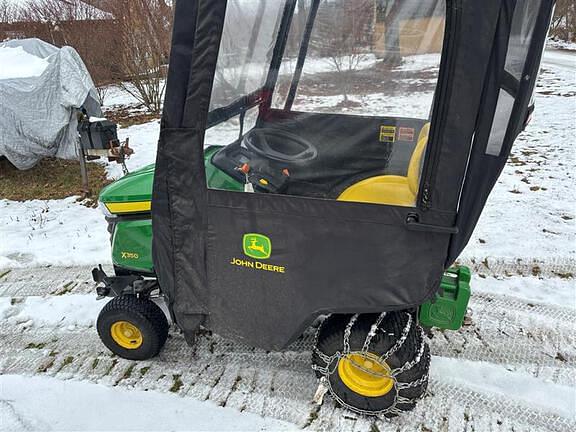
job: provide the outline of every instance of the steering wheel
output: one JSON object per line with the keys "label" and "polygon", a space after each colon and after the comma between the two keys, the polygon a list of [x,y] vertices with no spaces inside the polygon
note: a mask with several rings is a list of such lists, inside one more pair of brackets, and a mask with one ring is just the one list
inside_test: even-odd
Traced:
{"label": "steering wheel", "polygon": [[287,164],[296,164],[311,161],[317,157],[318,152],[315,146],[303,138],[292,133],[277,129],[267,128],[254,129],[247,133],[243,139],[244,146],[251,152],[263,158],[270,160]]}

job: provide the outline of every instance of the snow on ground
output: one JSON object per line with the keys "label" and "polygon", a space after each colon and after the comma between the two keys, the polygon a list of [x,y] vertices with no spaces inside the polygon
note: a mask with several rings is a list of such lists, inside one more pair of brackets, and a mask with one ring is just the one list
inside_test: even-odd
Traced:
{"label": "snow on ground", "polygon": [[576,51],[576,43],[558,39],[550,38],[547,41],[547,47],[550,48],[554,49],[565,50]]}
{"label": "snow on ground", "polygon": [[[121,142],[129,137],[129,145],[136,152],[126,161],[126,165],[129,171],[133,171],[155,162],[156,156],[156,151],[160,130],[160,120],[155,120],[148,123],[133,126],[118,130],[118,136]],[[106,169],[109,178],[117,179],[123,176],[122,167],[118,164],[107,164]]]}
{"label": "snow on ground", "polygon": [[[511,157],[490,197],[468,246],[462,256],[482,258],[488,256],[523,258],[528,257],[539,258],[576,257],[576,190],[575,186],[576,176],[576,157],[574,137],[576,133],[576,54],[570,55],[560,63],[556,54],[546,52],[540,79],[536,91],[536,108],[532,122],[517,140],[512,150]],[[573,61],[573,68],[564,66]]]}
{"label": "snow on ground", "polygon": [[[576,393],[572,387],[560,385],[540,379],[523,372],[516,371],[514,365],[495,365],[490,363],[440,357],[433,357],[430,367],[430,374],[444,377],[448,382],[463,385],[482,393],[501,396],[512,399],[521,400],[525,403],[535,408],[554,412],[560,416],[576,419]],[[547,397],[542,397],[543,393]]]}
{"label": "snow on ground", "polygon": [[474,292],[478,292],[505,295],[531,301],[536,303],[576,307],[576,284],[572,277],[564,279],[560,278],[547,278],[545,283],[543,283],[543,278],[535,277],[508,277],[504,276],[492,277],[481,277],[474,274],[471,285]]}
{"label": "snow on ground", "polygon": [[[347,65],[355,65],[355,70],[361,70],[368,69],[374,66],[378,60],[374,54],[370,53],[353,56],[341,56],[337,63],[332,58],[320,57],[312,57],[306,58],[303,70],[303,74],[315,74],[319,73],[332,72],[336,70],[336,66]],[[297,58],[293,58],[289,59],[284,59],[284,60],[281,66],[280,75],[286,74],[291,76],[295,69],[297,61]]]}
{"label": "snow on ground", "polygon": [[[576,74],[576,50],[572,51],[551,49],[545,51],[543,57],[544,65],[543,69],[554,70],[559,68],[568,73],[568,80]],[[556,80],[556,86],[557,88],[562,86],[563,81],[561,78]],[[540,85],[548,84],[546,78],[540,78]],[[574,86],[567,86],[567,89],[574,91]]]}
{"label": "snow on ground", "polygon": [[0,63],[2,66],[0,69],[0,80],[7,79],[12,79],[33,77],[40,76],[44,71],[48,65],[48,61],[42,58],[37,57],[24,51],[22,47],[4,47],[0,45]]}
{"label": "snow on ground", "polygon": [[[125,90],[119,86],[115,85],[111,85],[105,88],[105,93],[103,107],[105,109],[111,109],[119,107],[130,107],[136,111],[141,104],[135,97]],[[142,107],[140,107],[141,110],[146,110]]]}
{"label": "snow on ground", "polygon": [[374,115],[422,118],[427,118],[433,100],[434,92],[431,91],[427,92],[420,92],[416,94],[398,95],[392,98],[382,94],[350,95],[349,99],[357,103],[357,106],[345,107],[336,107],[338,103],[342,101],[342,96],[338,95],[324,96],[301,96],[296,99],[294,106],[294,110],[307,112],[328,112],[332,113],[336,112],[344,114],[357,115]]}
{"label": "snow on ground", "polygon": [[440,376],[452,383],[465,386],[479,392],[490,395],[497,395],[512,399],[519,400],[535,408],[554,412],[560,416],[576,419],[576,393],[572,387],[560,385],[537,378],[529,374],[514,370],[514,365],[497,365],[485,362],[475,362],[467,360],[439,357],[433,357],[430,369],[430,374]]}
{"label": "snow on ground", "polygon": [[209,402],[201,402],[188,398],[184,399],[172,394],[167,394],[112,388],[102,385],[83,382],[63,381],[53,378],[4,375],[0,377],[0,431],[26,431],[31,430],[54,431],[119,431],[142,430],[167,431],[193,430],[204,431],[264,431],[297,430],[295,426],[284,422],[217,406]]}
{"label": "snow on ground", "polygon": [[71,197],[61,200],[15,202],[7,200],[0,200],[0,268],[5,268],[23,266],[91,264],[110,261],[110,243],[105,221],[99,210],[86,207],[77,202],[77,198]]}
{"label": "snow on ground", "polygon": [[433,53],[428,54],[424,54],[407,56],[403,60],[403,64],[397,69],[404,71],[419,71],[438,70],[440,63],[441,58],[439,54]]}
{"label": "snow on ground", "polygon": [[31,296],[20,299],[0,297],[0,319],[21,329],[50,327],[57,328],[66,328],[70,330],[81,327],[91,327],[95,325],[95,320],[103,305],[94,295],[58,295],[46,297]]}
{"label": "snow on ground", "polygon": [[[16,202],[7,200],[0,200],[0,269],[21,266],[57,265],[64,266],[103,263],[110,263],[110,236],[107,230],[107,223],[99,209],[89,208],[78,202],[76,196],[61,200]],[[127,161],[126,165],[131,172],[155,161],[156,147],[160,128],[159,121],[152,122],[119,130],[119,138],[123,140],[130,136],[130,145],[137,153]],[[105,165],[109,178],[117,179],[123,176],[122,167],[115,163]]]}

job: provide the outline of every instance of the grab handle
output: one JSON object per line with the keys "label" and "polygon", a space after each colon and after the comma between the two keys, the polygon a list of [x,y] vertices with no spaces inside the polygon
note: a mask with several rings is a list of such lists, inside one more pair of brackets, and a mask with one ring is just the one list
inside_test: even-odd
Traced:
{"label": "grab handle", "polygon": [[405,222],[407,229],[413,231],[432,232],[450,234],[457,234],[459,231],[458,227],[455,226],[451,227],[443,226],[421,223],[419,221],[419,216],[416,214],[409,214]]}

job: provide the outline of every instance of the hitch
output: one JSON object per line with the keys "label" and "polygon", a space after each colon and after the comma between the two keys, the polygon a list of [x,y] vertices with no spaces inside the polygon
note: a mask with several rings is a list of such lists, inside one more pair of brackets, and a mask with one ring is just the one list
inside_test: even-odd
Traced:
{"label": "hitch", "polygon": [[101,264],[92,270],[92,275],[94,282],[104,285],[98,285],[96,289],[98,296],[98,300],[108,297],[114,297],[129,294],[146,296],[158,286],[156,280],[146,280],[141,276],[137,275],[115,276],[108,276],[103,270]]}
{"label": "hitch", "polygon": [[139,280],[144,280],[141,276],[132,275],[126,276],[108,276],[103,270],[101,264],[92,270],[92,275],[94,282],[105,285],[96,288],[99,300],[109,296],[112,297],[119,296],[126,293],[126,289],[130,290],[134,283]]}

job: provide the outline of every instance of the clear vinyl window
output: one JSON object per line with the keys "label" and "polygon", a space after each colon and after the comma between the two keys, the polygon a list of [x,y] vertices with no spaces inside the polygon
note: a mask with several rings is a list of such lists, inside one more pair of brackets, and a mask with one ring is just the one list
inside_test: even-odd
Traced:
{"label": "clear vinyl window", "polygon": [[[206,162],[209,187],[219,188],[233,180],[237,186],[227,189],[259,193],[272,193],[388,205],[415,206],[442,52],[446,12],[444,0],[229,0],[213,89],[206,141],[207,145],[217,146]],[[228,181],[209,181],[218,177]]]}
{"label": "clear vinyl window", "polygon": [[272,52],[276,41],[279,19],[284,6],[285,0],[237,0],[228,2],[223,33],[221,40],[218,60],[210,106],[211,110],[226,106],[243,96],[261,88],[264,84],[272,56]]}
{"label": "clear vinyl window", "polygon": [[[310,40],[310,46],[292,109],[309,112],[325,112],[375,116],[415,117],[425,119],[429,117],[438,76],[445,24],[445,3],[437,0],[415,1],[360,0],[340,2],[323,2],[318,10],[316,21]],[[277,89],[274,106],[281,108],[285,100],[297,59],[297,53],[294,49],[285,56]],[[300,39],[301,26],[292,28],[291,39]]]}
{"label": "clear vinyl window", "polygon": [[541,4],[540,0],[518,2],[515,8],[512,21],[510,38],[509,39],[502,83],[497,103],[496,110],[487,145],[486,154],[494,156],[500,155],[512,114],[520,85],[540,8]]}

